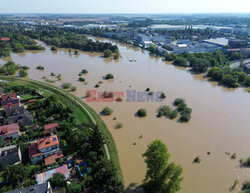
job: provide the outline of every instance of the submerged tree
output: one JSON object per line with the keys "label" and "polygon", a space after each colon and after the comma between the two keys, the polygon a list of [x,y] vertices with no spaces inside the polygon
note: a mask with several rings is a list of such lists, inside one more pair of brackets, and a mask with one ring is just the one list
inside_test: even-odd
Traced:
{"label": "submerged tree", "polygon": [[168,163],[168,162],[170,155],[168,152],[166,145],[164,144],[159,140],[154,140],[148,147],[146,151],[143,155],[144,158],[145,156],[145,161],[147,165],[147,170],[146,177],[144,185],[144,188],[147,192],[152,193],[174,193],[180,190],[181,188],[180,184],[183,179],[181,176],[182,172],[182,167],[178,165],[177,167],[175,163]]}

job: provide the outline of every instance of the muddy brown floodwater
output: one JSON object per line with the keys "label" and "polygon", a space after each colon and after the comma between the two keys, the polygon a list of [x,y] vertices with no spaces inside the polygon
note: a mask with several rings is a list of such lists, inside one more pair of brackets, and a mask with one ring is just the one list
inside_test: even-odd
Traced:
{"label": "muddy brown floodwater", "polygon": [[[126,186],[134,183],[140,184],[144,178],[146,169],[142,155],[145,151],[148,144],[156,139],[160,139],[166,144],[171,155],[171,160],[182,166],[184,179],[180,193],[227,193],[236,178],[241,182],[245,180],[250,180],[250,170],[239,166],[239,159],[250,157],[250,94],[241,88],[235,90],[223,88],[214,83],[206,81],[201,75],[195,75],[182,68],[178,68],[159,59],[149,56],[147,52],[111,41],[119,46],[122,58],[116,61],[102,58],[100,54],[80,52],[79,56],[70,55],[66,49],[59,49],[57,53],[52,53],[47,46],[46,51],[32,52],[27,52],[23,54],[14,54],[10,57],[0,61],[3,65],[6,60],[12,60],[18,64],[30,66],[29,78],[41,81],[43,76],[49,77],[51,72],[62,75],[62,82],[53,83],[59,86],[64,82],[70,82],[77,87],[76,96],[83,98],[87,90],[95,90],[94,85],[101,80],[104,82],[97,91],[110,91],[125,92],[124,101],[120,103],[114,102],[88,102],[90,106],[99,113],[106,105],[115,111],[111,116],[103,118],[114,138],[118,152]],[[185,124],[165,118],[156,118],[156,112],[160,105],[165,104],[171,105],[176,97],[182,97],[193,110],[191,121]],[[126,92],[130,90],[143,91],[148,87],[154,92],[161,91],[166,92],[166,99],[161,102],[126,102]],[[78,82],[78,73],[85,68],[89,73],[85,77],[87,84]],[[145,108],[148,114],[146,118],[139,118],[134,116],[138,108]],[[115,77],[113,81],[107,81],[102,78],[106,73],[112,73]],[[237,153],[237,159],[233,160],[224,152]],[[195,156],[200,156],[201,164],[192,164]],[[45,66],[44,72],[34,69],[39,65]],[[114,127],[119,122],[123,123],[121,130]],[[207,152],[212,152],[208,156]]]}

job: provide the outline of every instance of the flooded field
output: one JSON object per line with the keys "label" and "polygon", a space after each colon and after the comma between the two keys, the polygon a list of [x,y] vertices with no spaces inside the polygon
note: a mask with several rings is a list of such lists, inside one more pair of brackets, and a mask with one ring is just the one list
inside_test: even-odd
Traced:
{"label": "flooded field", "polygon": [[[80,52],[78,56],[72,55],[65,49],[59,49],[57,53],[50,52],[50,47],[46,47],[46,51],[28,52],[21,54],[14,54],[10,57],[0,60],[1,65],[7,60],[12,60],[18,64],[30,66],[29,78],[41,81],[43,76],[53,80],[50,76],[51,72],[62,75],[62,81],[57,81],[53,84],[59,86],[64,82],[70,82],[78,88],[75,93],[78,97],[83,98],[87,90],[124,92],[123,102],[88,102],[91,107],[99,113],[106,105],[115,111],[112,115],[103,118],[114,138],[118,152],[126,186],[135,183],[140,184],[145,176],[146,169],[142,155],[145,151],[148,144],[155,139],[160,139],[166,144],[171,155],[171,160],[183,166],[183,180],[181,193],[227,193],[236,178],[241,182],[250,178],[250,169],[239,168],[239,159],[250,157],[250,95],[245,89],[241,88],[235,90],[223,88],[212,82],[205,80],[202,75],[191,74],[188,70],[176,67],[163,61],[159,58],[150,57],[147,52],[114,42],[118,44],[122,57],[118,60],[104,59],[100,54]],[[172,105],[173,100],[178,97],[184,98],[188,106],[192,108],[192,117],[190,123],[179,123],[178,119],[156,118],[156,112],[159,107],[164,104]],[[166,98],[161,102],[126,102],[127,92],[134,90],[141,92],[149,87],[153,92],[162,91],[166,93]],[[140,108],[146,108],[148,117],[142,118],[135,117],[135,113]],[[88,74],[83,76],[86,80],[86,84],[78,81],[78,74],[83,69],[88,69]],[[103,80],[103,76],[108,73],[112,73],[115,78],[111,81]],[[224,152],[236,153],[237,157],[234,161]],[[195,156],[200,156],[201,164],[192,164]],[[44,71],[35,70],[38,65],[44,66]],[[118,122],[124,124],[120,130],[115,127]],[[94,87],[99,81],[103,81],[98,90]],[[208,156],[207,152],[212,152]]]}

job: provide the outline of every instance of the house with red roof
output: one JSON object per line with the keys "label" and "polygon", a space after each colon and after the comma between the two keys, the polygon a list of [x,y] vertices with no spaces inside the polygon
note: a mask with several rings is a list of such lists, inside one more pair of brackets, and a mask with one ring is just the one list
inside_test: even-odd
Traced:
{"label": "house with red roof", "polygon": [[37,142],[30,144],[29,149],[29,157],[33,165],[34,164],[35,164],[42,161],[47,158],[54,155],[55,153],[56,155],[57,153],[58,157],[55,156],[51,158],[50,157],[50,161],[47,161],[48,165],[51,165],[52,163],[51,159],[52,160],[54,160],[54,164],[58,158],[59,160],[59,157],[63,157],[64,156],[60,155],[61,151],[59,147],[59,141],[57,135],[53,135],[48,137],[42,138],[37,140]]}
{"label": "house with red roof", "polygon": [[11,94],[6,94],[2,95],[2,103],[1,101],[2,108],[12,107],[15,106],[19,106],[20,104],[20,97],[17,96],[16,93],[9,93]]}
{"label": "house with red roof", "polygon": [[9,42],[10,40],[10,38],[8,37],[1,37],[0,40],[2,41]]}
{"label": "house with red roof", "polygon": [[20,133],[19,130],[19,125],[16,123],[13,124],[0,126],[0,136],[5,143],[7,143],[11,141],[13,139],[19,138]]}
{"label": "house with red roof", "polygon": [[44,135],[51,133],[55,133],[56,131],[57,126],[58,128],[58,123],[50,123],[52,124],[48,124],[44,125],[44,132],[43,130]]}

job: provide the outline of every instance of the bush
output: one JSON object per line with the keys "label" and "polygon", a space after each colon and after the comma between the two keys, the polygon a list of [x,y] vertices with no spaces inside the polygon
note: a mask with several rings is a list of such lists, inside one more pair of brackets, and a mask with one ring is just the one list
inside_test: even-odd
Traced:
{"label": "bush", "polygon": [[186,113],[182,113],[180,119],[180,121],[184,122],[188,122],[190,119],[191,118],[190,114]]}
{"label": "bush", "polygon": [[174,61],[176,59],[176,55],[172,54],[168,54],[165,56],[165,60],[168,61]]}
{"label": "bush", "polygon": [[112,53],[112,51],[108,49],[104,50],[104,57],[107,58],[111,57]]}
{"label": "bush", "polygon": [[117,123],[116,126],[117,130],[118,129],[123,127],[123,124],[121,123]]}
{"label": "bush", "polygon": [[183,110],[188,107],[187,106],[185,103],[182,103],[178,104],[177,108],[179,112],[185,111]]}
{"label": "bush", "polygon": [[161,96],[162,99],[166,98],[166,97],[165,93],[162,93]]}
{"label": "bush", "polygon": [[77,90],[77,87],[76,86],[72,86],[71,89],[72,93],[73,92]]}
{"label": "bush", "polygon": [[96,83],[95,88],[99,88],[100,86],[101,85],[97,84]]}
{"label": "bush", "polygon": [[153,95],[153,92],[151,91],[147,94],[149,95]]}
{"label": "bush", "polygon": [[173,64],[179,66],[183,67],[187,67],[188,66],[188,62],[186,58],[180,57],[176,57],[176,59],[175,59]]}
{"label": "bush", "polygon": [[201,159],[198,155],[194,160],[193,162],[196,163],[200,163],[201,161]]}
{"label": "bush", "polygon": [[106,107],[102,110],[102,114],[106,116],[111,115],[113,112],[113,110],[108,107]]}
{"label": "bush", "polygon": [[209,61],[205,59],[195,58],[193,58],[190,62],[190,66],[191,66],[193,71],[201,73],[206,72],[208,68],[210,65]]}
{"label": "bush", "polygon": [[231,155],[231,159],[236,159],[237,157],[236,153],[234,153]]}
{"label": "bush", "polygon": [[19,72],[20,77],[24,77],[28,75],[28,74],[25,70],[21,69]]}
{"label": "bush", "polygon": [[105,74],[104,79],[108,79],[107,80],[109,79],[113,79],[114,78],[113,74],[110,73],[106,75]]}
{"label": "bush", "polygon": [[176,118],[178,114],[178,111],[177,110],[173,110],[169,115],[169,118],[172,119]]}
{"label": "bush", "polygon": [[82,77],[78,77],[80,78],[78,79],[80,82],[84,82],[86,80]]}
{"label": "bush", "polygon": [[149,92],[150,90],[150,88],[147,88],[146,91]]}
{"label": "bush", "polygon": [[66,83],[62,83],[62,88],[64,89],[68,89],[72,87],[72,84],[68,82],[64,82]]}
{"label": "bush", "polygon": [[66,187],[67,185],[66,177],[62,174],[60,173],[55,173],[51,179],[50,180],[51,184],[53,188],[58,187]]}
{"label": "bush", "polygon": [[250,190],[250,181],[245,181],[242,186],[242,190]]}
{"label": "bush", "polygon": [[39,70],[44,70],[44,67],[42,66],[37,66],[36,69]]}
{"label": "bush", "polygon": [[139,109],[137,112],[137,116],[142,117],[146,117],[147,114],[145,109]]}
{"label": "bush", "polygon": [[57,47],[55,46],[51,46],[51,51],[57,51]]}
{"label": "bush", "polygon": [[171,107],[165,105],[161,106],[158,110],[158,117],[165,116],[169,116],[170,115],[172,111]]}
{"label": "bush", "polygon": [[83,74],[87,74],[88,72],[88,70],[84,69],[80,72]]}
{"label": "bush", "polygon": [[185,100],[181,98],[176,98],[174,102],[174,105],[177,106],[182,103],[185,103]]}

